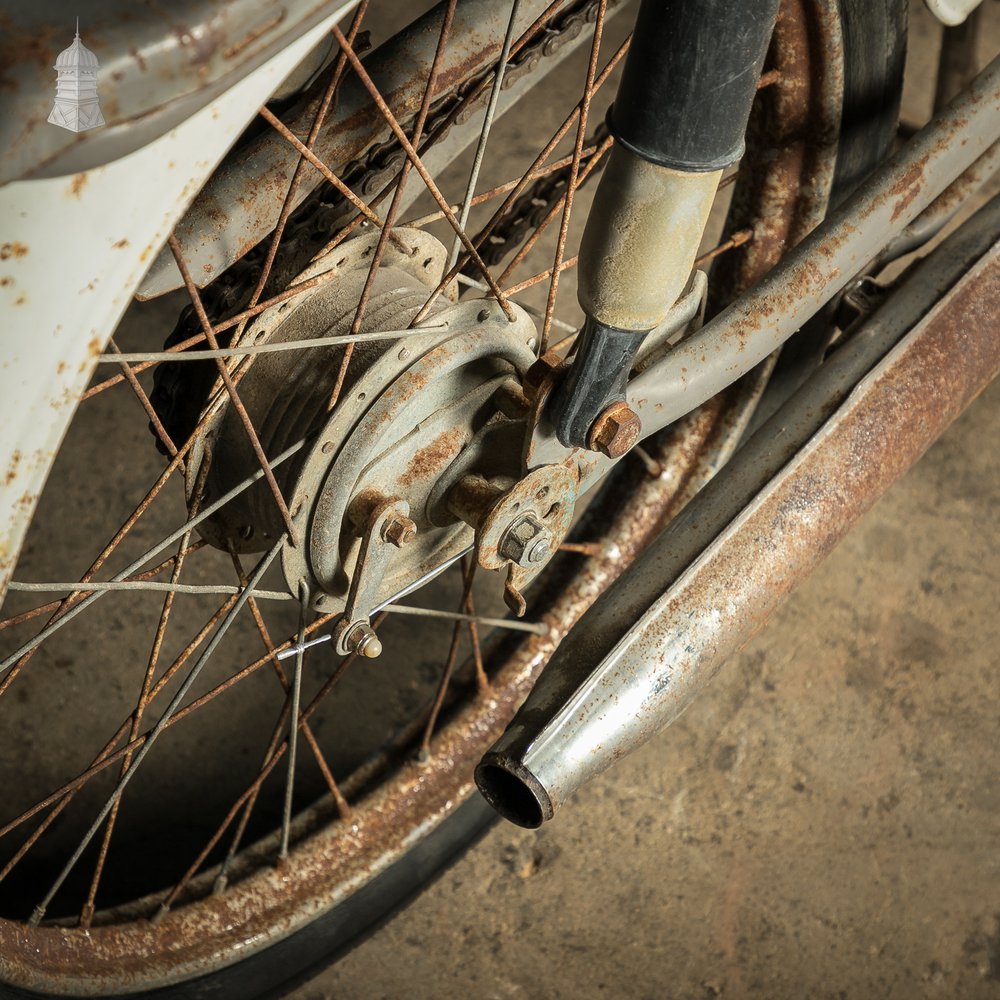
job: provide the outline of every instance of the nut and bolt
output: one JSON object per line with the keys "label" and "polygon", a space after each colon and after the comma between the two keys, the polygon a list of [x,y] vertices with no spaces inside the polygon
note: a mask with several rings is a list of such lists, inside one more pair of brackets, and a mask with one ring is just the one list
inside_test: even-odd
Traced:
{"label": "nut and bolt", "polygon": [[532,568],[544,563],[551,553],[551,535],[548,529],[531,514],[525,514],[513,522],[504,535],[499,548],[499,555],[524,568]]}
{"label": "nut and bolt", "polygon": [[625,401],[610,404],[598,417],[591,428],[588,438],[588,445],[590,450],[599,452],[612,459],[620,458],[639,442],[641,430],[641,420]]}
{"label": "nut and bolt", "polygon": [[395,512],[386,521],[382,529],[382,539],[399,548],[405,546],[415,538],[417,531],[415,523],[409,518]]}
{"label": "nut and bolt", "polygon": [[365,658],[376,658],[381,655],[383,649],[382,644],[374,630],[365,622],[359,622],[350,627],[344,639],[344,645],[348,651]]}

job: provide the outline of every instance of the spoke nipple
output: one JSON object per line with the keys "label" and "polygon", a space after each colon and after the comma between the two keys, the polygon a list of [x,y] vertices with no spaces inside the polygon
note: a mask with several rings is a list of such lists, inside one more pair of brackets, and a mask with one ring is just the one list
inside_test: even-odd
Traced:
{"label": "spoke nipple", "polygon": [[425,765],[430,762],[430,752],[428,746],[422,746],[418,752],[416,757],[418,764]]}
{"label": "spoke nipple", "polygon": [[44,917],[46,911],[44,906],[39,905],[34,908],[29,919],[29,926],[38,927]]}
{"label": "spoke nipple", "polygon": [[213,895],[218,896],[223,894],[226,890],[228,886],[228,876],[224,873],[220,873],[214,881],[212,889]]}
{"label": "spoke nipple", "polygon": [[170,907],[168,903],[163,902],[151,918],[151,923],[155,924],[158,923],[170,913]]}

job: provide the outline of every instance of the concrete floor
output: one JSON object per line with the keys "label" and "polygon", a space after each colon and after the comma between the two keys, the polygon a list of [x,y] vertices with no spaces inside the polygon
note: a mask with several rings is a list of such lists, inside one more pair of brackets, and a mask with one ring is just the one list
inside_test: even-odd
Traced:
{"label": "concrete floor", "polygon": [[[679,723],[585,790],[547,828],[534,833],[501,824],[415,903],[340,963],[292,995],[297,1000],[336,998],[637,998],[1000,998],[1000,782],[997,777],[1000,532],[996,517],[1000,480],[991,443],[1000,424],[1000,386],[993,386],[874,510]],[[905,114],[918,121],[928,116],[936,27],[917,4]]]}

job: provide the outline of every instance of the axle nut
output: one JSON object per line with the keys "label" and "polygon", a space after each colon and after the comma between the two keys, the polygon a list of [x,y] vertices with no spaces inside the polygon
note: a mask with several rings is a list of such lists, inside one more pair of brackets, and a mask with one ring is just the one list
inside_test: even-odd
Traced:
{"label": "axle nut", "polygon": [[415,524],[411,519],[400,514],[394,514],[387,521],[382,530],[382,536],[384,540],[400,548],[411,542],[415,538],[417,530]]}
{"label": "axle nut", "polygon": [[610,458],[615,459],[622,457],[638,442],[641,431],[641,422],[639,417],[623,400],[610,405],[598,416],[590,430],[588,444],[590,450],[599,452]]}
{"label": "axle nut", "polygon": [[499,549],[500,556],[524,568],[531,568],[545,562],[551,553],[551,532],[531,514],[526,514],[516,520],[508,529],[504,536]]}

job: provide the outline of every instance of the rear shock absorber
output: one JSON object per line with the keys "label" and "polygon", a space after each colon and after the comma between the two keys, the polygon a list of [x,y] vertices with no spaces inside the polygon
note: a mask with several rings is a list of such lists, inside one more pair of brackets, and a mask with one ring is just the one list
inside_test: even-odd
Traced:
{"label": "rear shock absorber", "polygon": [[607,121],[616,142],[597,190],[581,242],[577,297],[586,317],[572,365],[553,396],[552,415],[558,437],[565,446],[593,447],[602,412],[623,402],[632,361],[644,337],[663,321],[687,282],[724,168],[742,157],[747,121],[776,17],[778,0],[735,3],[730,0],[642,0],[619,88]]}

